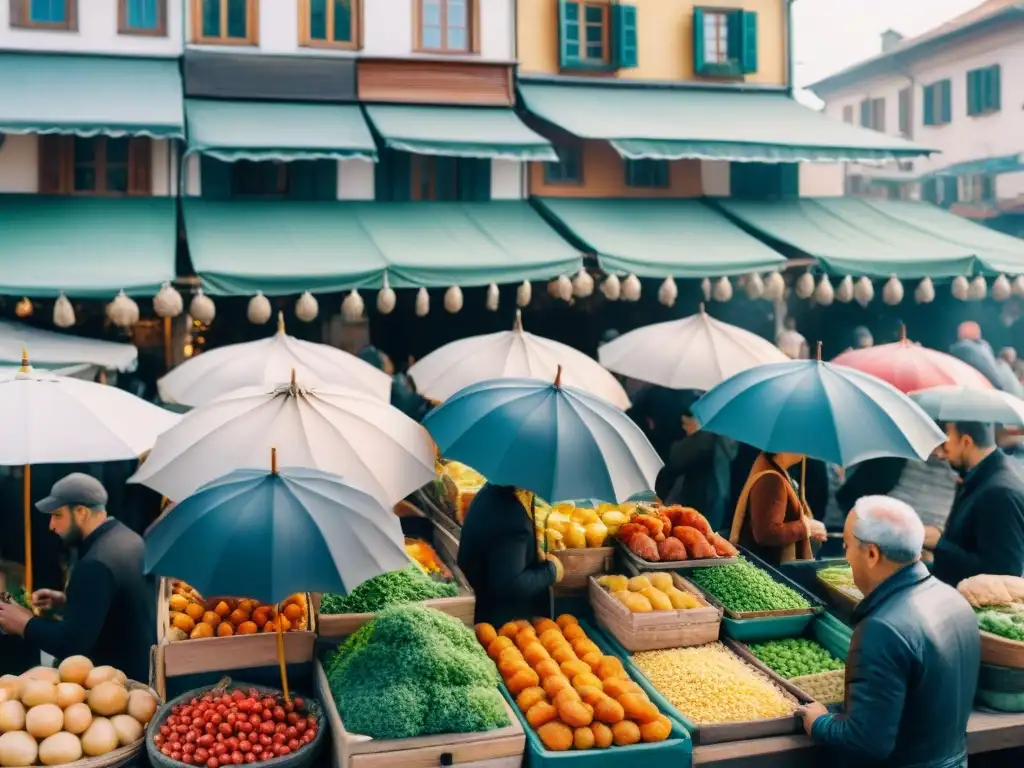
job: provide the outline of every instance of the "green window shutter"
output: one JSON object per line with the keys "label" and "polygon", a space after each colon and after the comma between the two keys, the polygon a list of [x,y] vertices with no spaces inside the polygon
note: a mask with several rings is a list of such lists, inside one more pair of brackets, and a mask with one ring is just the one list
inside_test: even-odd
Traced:
{"label": "green window shutter", "polygon": [[738,53],[741,71],[746,74],[756,73],[758,68],[757,23],[757,12],[743,11],[735,15],[741,27],[741,43]]}
{"label": "green window shutter", "polygon": [[384,149],[379,152],[378,161],[375,165],[375,199],[380,202],[408,202],[411,198],[411,162],[409,154],[388,149]]}
{"label": "green window shutter", "polygon": [[611,16],[613,49],[613,61],[616,68],[621,69],[634,68],[638,66],[637,8],[632,5],[616,4],[611,6],[612,18]]}
{"label": "green window shutter", "polygon": [[936,121],[935,118],[935,107],[936,91],[935,86],[931,85],[923,88],[922,92],[923,108],[923,124],[929,126],[934,125]]}
{"label": "green window shutter", "polygon": [[559,62],[562,69],[576,67],[580,64],[581,45],[580,4],[575,0],[558,0],[559,8],[559,38],[560,50]]}
{"label": "green window shutter", "polygon": [[871,101],[868,99],[864,99],[860,105],[860,123],[862,127],[871,127],[871,118],[872,114],[871,107]]}
{"label": "green window shutter", "polygon": [[312,187],[313,199],[321,201],[337,200],[338,166],[338,160],[322,159],[315,162]]}
{"label": "green window shutter", "polygon": [[779,175],[778,192],[780,199],[792,199],[799,198],[799,164],[795,163],[776,163]]}
{"label": "green window shutter", "polygon": [[200,172],[201,198],[211,200],[226,200],[231,198],[231,164],[223,162],[207,156],[203,155],[200,158]]}
{"label": "green window shutter", "polygon": [[491,200],[491,177],[492,161],[488,159],[468,159],[459,159],[457,164],[458,186],[458,200],[462,202],[486,202]]}
{"label": "green window shutter", "polygon": [[316,161],[298,160],[288,164],[288,191],[287,198],[296,200],[309,201],[316,199],[314,194]]}
{"label": "green window shutter", "polygon": [[999,65],[995,65],[989,69],[989,97],[987,101],[988,107],[994,111],[999,111],[1001,108],[1001,69]]}
{"label": "green window shutter", "polygon": [[700,8],[695,8],[693,14],[693,40],[694,72],[699,75],[705,72],[704,26],[704,10]]}
{"label": "green window shutter", "polygon": [[941,82],[939,90],[940,92],[940,123],[947,124],[951,122],[951,106],[952,102],[951,95],[951,81],[948,79]]}
{"label": "green window shutter", "polygon": [[980,111],[979,105],[980,99],[978,76],[978,71],[974,70],[967,73],[966,87],[967,113],[970,117],[976,114]]}

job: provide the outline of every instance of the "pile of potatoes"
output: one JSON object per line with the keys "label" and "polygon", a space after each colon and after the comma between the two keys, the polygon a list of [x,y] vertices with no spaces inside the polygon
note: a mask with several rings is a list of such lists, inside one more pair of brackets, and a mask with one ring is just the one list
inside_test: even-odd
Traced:
{"label": "pile of potatoes", "polygon": [[143,689],[128,690],[128,681],[124,673],[110,666],[96,666],[85,656],[74,656],[64,660],[58,668],[37,667],[18,677],[7,675],[0,678],[0,766],[60,765],[91,757],[98,757],[143,739],[145,727],[157,711],[158,701],[150,691]]}

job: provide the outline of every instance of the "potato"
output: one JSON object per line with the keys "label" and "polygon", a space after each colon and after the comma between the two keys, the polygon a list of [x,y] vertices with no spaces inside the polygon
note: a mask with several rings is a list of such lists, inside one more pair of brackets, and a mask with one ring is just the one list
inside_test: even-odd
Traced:
{"label": "potato", "polygon": [[61,680],[60,673],[51,667],[37,666],[27,671],[20,676],[24,679],[42,680],[50,683],[54,685],[58,684]]}
{"label": "potato", "polygon": [[24,731],[13,731],[0,735],[0,766],[8,767],[32,765],[36,760],[38,752],[37,744],[34,738]]}
{"label": "potato", "polygon": [[40,744],[38,749],[39,761],[45,765],[60,765],[78,761],[82,756],[82,746],[80,740],[71,733],[59,732],[47,738]]}
{"label": "potato", "polygon": [[58,670],[61,682],[83,685],[94,667],[93,663],[85,656],[78,655],[69,657],[60,664]]}
{"label": "potato", "polygon": [[108,680],[97,685],[89,692],[88,703],[91,710],[96,714],[106,717],[122,713],[126,710],[128,699],[128,693],[122,685]]}
{"label": "potato", "polygon": [[24,679],[21,698],[23,704],[28,708],[45,704],[55,704],[57,697],[56,686],[49,682],[32,678]]}
{"label": "potato", "polygon": [[124,673],[110,666],[100,666],[92,669],[87,676],[85,681],[83,687],[90,690],[98,686],[101,682],[112,681],[119,683],[122,686],[127,684],[127,678]]}
{"label": "potato", "polygon": [[99,717],[94,719],[91,725],[81,737],[81,742],[85,755],[94,757],[103,755],[117,748],[118,744],[117,734],[110,720],[104,717]]}
{"label": "potato", "polygon": [[64,711],[64,728],[68,733],[79,735],[85,732],[93,722],[93,715],[87,704],[83,703],[73,704]]}
{"label": "potato", "polygon": [[62,710],[55,704],[42,704],[28,710],[25,720],[25,730],[36,739],[42,740],[61,731],[64,725],[64,716]]}
{"label": "potato", "polygon": [[144,730],[142,724],[132,716],[125,714],[114,716],[111,721],[118,738],[119,746],[127,746],[133,744],[143,737]]}
{"label": "potato", "polygon": [[23,705],[18,701],[11,700],[0,704],[0,733],[4,733],[23,730],[25,725],[25,721],[26,711]]}
{"label": "potato", "polygon": [[63,682],[56,686],[56,704],[63,710],[74,704],[86,701],[86,690],[80,685],[75,683]]}
{"label": "potato", "polygon": [[158,707],[158,703],[154,696],[147,690],[139,689],[135,689],[129,693],[127,707],[127,713],[144,726],[148,725],[155,714]]}

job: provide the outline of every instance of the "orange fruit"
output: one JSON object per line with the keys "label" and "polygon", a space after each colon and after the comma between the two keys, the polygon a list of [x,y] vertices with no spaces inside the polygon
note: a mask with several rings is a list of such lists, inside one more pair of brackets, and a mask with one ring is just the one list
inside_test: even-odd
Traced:
{"label": "orange fruit", "polygon": [[200,621],[205,613],[203,606],[196,603],[190,603],[186,606],[185,613],[194,621]]}
{"label": "orange fruit", "polygon": [[190,639],[210,638],[214,637],[214,629],[210,624],[199,622],[190,635]]}
{"label": "orange fruit", "polygon": [[272,632],[276,632],[277,627],[275,622],[273,620],[269,620],[263,625],[262,631],[267,633]]}
{"label": "orange fruit", "polygon": [[251,621],[245,621],[240,624],[237,629],[237,634],[241,635],[244,634],[255,634],[260,630],[255,623]]}
{"label": "orange fruit", "polygon": [[185,632],[190,634],[195,627],[195,621],[188,615],[181,613],[175,615],[172,621],[172,626]]}
{"label": "orange fruit", "polygon": [[280,623],[283,632],[287,632],[292,630],[292,624],[289,619],[285,616],[279,616],[278,619]]}
{"label": "orange fruit", "polygon": [[301,607],[293,603],[285,607],[283,612],[285,617],[290,621],[294,623],[300,621],[303,617],[304,613]]}
{"label": "orange fruit", "polygon": [[225,618],[229,616],[231,612],[231,610],[226,602],[222,600],[216,604],[214,610],[221,618]]}
{"label": "orange fruit", "polygon": [[224,621],[217,628],[216,633],[218,637],[231,637],[234,633],[234,627],[230,622]]}
{"label": "orange fruit", "polygon": [[201,621],[204,623],[209,625],[214,628],[217,628],[220,624],[222,620],[220,616],[213,611],[206,611],[203,615]]}
{"label": "orange fruit", "polygon": [[249,613],[246,612],[239,608],[232,612],[229,618],[230,622],[236,626],[236,627],[249,620]]}
{"label": "orange fruit", "polygon": [[271,609],[266,606],[261,606],[253,611],[250,619],[260,627],[261,627],[270,619],[271,613]]}

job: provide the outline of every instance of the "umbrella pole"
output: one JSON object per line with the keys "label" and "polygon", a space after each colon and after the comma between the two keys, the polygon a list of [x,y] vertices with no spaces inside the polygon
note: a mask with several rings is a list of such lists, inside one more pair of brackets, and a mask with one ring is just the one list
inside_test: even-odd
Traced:
{"label": "umbrella pole", "polygon": [[172,348],[172,319],[168,317],[163,318],[164,354],[165,369],[169,372],[171,370],[173,361]]}
{"label": "umbrella pole", "polygon": [[24,565],[24,587],[30,598],[33,591],[33,572],[31,518],[31,466],[26,464],[23,471],[23,504],[24,526],[24,544],[25,548]]}
{"label": "umbrella pole", "polygon": [[275,606],[275,617],[277,641],[277,650],[278,660],[284,698],[286,703],[291,703],[287,673],[287,667],[282,624],[279,604]]}

